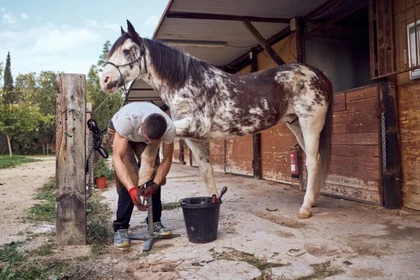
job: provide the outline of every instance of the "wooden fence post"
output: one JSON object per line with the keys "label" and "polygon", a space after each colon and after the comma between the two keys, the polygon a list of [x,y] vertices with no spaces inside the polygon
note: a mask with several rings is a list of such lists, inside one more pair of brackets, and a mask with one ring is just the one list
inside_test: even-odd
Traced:
{"label": "wooden fence post", "polygon": [[86,181],[85,170],[86,158],[85,151],[86,129],[86,79],[85,75],[75,74],[60,74],[57,79],[58,85],[58,91],[56,101],[56,186],[57,190],[56,195],[56,233],[57,231],[56,241],[57,245],[61,246],[70,245],[85,245],[87,236],[86,221]]}

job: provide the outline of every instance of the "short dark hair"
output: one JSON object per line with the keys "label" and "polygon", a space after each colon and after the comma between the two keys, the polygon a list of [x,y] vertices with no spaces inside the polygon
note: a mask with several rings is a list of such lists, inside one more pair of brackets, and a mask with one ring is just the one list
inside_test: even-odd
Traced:
{"label": "short dark hair", "polygon": [[160,114],[157,113],[153,113],[148,116],[144,119],[143,126],[144,133],[152,140],[158,140],[165,134],[167,127],[167,123],[165,117]]}

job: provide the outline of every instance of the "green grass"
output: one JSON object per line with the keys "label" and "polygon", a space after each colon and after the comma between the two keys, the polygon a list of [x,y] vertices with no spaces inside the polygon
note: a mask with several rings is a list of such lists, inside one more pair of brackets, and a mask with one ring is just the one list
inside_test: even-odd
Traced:
{"label": "green grass", "polygon": [[[91,252],[90,257],[84,256],[79,259],[66,259],[68,260],[57,259],[54,255],[54,251],[56,247],[55,243],[51,240],[39,247],[30,251],[25,251],[19,248],[24,243],[20,242],[13,242],[0,247],[0,280],[19,279],[23,280],[42,279],[94,279],[95,273],[95,269],[90,262],[98,256],[107,253],[108,247],[112,240],[112,230],[110,221],[112,214],[107,204],[100,202],[103,198],[99,192],[94,192],[92,196],[87,200],[87,225],[88,239],[91,246]],[[50,178],[36,193],[35,198],[41,202],[31,207],[27,216],[28,220],[39,222],[55,222],[56,215],[55,204],[55,182],[54,178]],[[44,234],[34,234],[35,237],[39,235],[50,235],[51,233]]]}
{"label": "green grass", "polygon": [[50,178],[37,192],[34,199],[40,200],[40,203],[35,204],[29,209],[29,213],[26,218],[31,221],[36,222],[47,222],[54,223],[56,219],[55,198],[55,178]]}
{"label": "green grass", "polygon": [[20,280],[47,279],[94,279],[95,273],[88,263],[84,264],[87,259],[73,260],[61,260],[45,257],[52,254],[53,243],[48,244],[26,253],[18,248],[23,244],[20,242],[13,242],[0,247],[0,279],[5,280],[19,279]]}
{"label": "green grass", "polygon": [[11,157],[7,155],[1,155],[0,158],[0,169],[12,168],[25,163],[34,162],[39,161],[39,160],[31,158],[29,158],[25,156],[15,155]]}

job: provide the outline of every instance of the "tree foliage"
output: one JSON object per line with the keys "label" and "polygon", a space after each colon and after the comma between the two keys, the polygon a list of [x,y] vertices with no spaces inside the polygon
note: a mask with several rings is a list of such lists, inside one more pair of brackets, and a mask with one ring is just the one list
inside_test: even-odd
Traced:
{"label": "tree foliage", "polygon": [[11,69],[11,60],[10,53],[9,51],[6,60],[6,65],[5,65],[3,81],[4,82],[2,95],[4,104],[11,104],[13,103],[15,98],[14,99],[15,92],[14,94],[13,79]]}
{"label": "tree foliage", "polygon": [[[50,71],[42,71],[39,73],[32,72],[24,74],[20,74],[15,77],[15,83],[12,75],[11,60],[10,52],[8,53],[5,64],[0,62],[0,102],[0,135],[5,135],[10,143],[10,149],[9,154],[12,154],[12,150],[22,154],[35,153],[36,143],[42,144],[44,153],[48,151],[48,145],[55,141],[55,119],[57,84],[57,73]],[[99,83],[99,76],[106,62],[107,55],[111,46],[110,42],[106,41],[103,46],[102,52],[99,56],[97,65],[92,65],[87,76],[87,102],[92,103],[94,113],[93,117],[101,130],[105,129],[109,121],[122,105],[123,99],[120,91],[110,96],[101,91]]]}

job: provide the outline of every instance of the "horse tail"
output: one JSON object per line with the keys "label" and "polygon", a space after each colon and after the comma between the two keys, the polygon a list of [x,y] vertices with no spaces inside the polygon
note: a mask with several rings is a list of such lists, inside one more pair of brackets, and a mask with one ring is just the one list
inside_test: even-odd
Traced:
{"label": "horse tail", "polygon": [[331,141],[332,143],[332,130],[333,108],[333,93],[332,88],[329,92],[329,102],[326,116],[323,128],[320,135],[319,148],[319,152],[320,160],[319,167],[318,186],[320,189],[323,185],[328,175],[331,161],[332,151],[331,153],[332,146]]}

